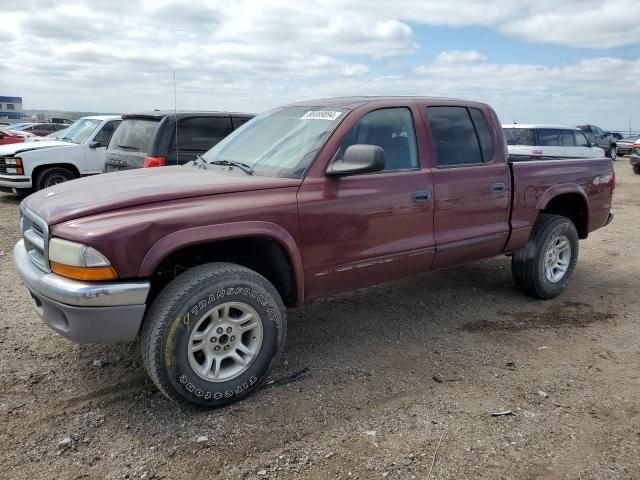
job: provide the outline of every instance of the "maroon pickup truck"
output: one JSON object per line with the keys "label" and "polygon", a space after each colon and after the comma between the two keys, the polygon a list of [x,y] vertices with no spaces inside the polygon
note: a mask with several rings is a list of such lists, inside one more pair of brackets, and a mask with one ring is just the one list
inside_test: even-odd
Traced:
{"label": "maroon pickup truck", "polygon": [[52,329],[77,342],[133,342],[140,334],[145,368],[161,392],[177,403],[217,407],[243,398],[261,383],[285,342],[286,306],[299,306],[311,299],[368,286],[422,272],[501,255],[511,255],[514,284],[526,294],[543,300],[564,291],[578,259],[578,241],[611,221],[611,201],[616,182],[610,158],[508,163],[501,125],[488,104],[437,98],[364,98],[356,97],[305,102],[278,108],[254,118],[195,161],[182,167],[136,170],[80,179],[37,192],[21,203],[23,239],[14,248],[15,265],[29,291],[34,309]]}

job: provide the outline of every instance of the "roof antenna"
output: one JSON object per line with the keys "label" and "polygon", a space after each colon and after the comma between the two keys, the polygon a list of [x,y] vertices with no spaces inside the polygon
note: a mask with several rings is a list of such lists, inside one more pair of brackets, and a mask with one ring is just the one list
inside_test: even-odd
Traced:
{"label": "roof antenna", "polygon": [[178,130],[177,106],[177,93],[176,72],[174,69],[173,73],[174,93],[174,106],[175,128],[175,134],[176,156],[176,165],[179,165],[179,153]]}

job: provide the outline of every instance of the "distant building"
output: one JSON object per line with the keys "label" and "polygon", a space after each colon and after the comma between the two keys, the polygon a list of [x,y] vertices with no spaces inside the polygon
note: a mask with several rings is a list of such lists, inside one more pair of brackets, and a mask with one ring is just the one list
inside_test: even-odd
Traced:
{"label": "distant building", "polygon": [[22,97],[0,96],[0,118],[18,119],[23,117],[22,106]]}

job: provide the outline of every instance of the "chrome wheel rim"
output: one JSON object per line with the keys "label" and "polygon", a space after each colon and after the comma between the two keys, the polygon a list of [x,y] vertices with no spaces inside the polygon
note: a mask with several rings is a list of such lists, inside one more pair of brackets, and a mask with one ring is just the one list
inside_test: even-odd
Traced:
{"label": "chrome wheel rim", "polygon": [[190,366],[199,377],[210,382],[224,382],[235,378],[243,373],[250,367],[260,350],[263,339],[263,329],[261,319],[257,313],[251,306],[240,302],[228,302],[215,307],[204,315],[198,322],[190,335],[188,343],[188,355]]}
{"label": "chrome wheel rim", "polygon": [[552,283],[557,283],[566,275],[570,264],[572,251],[570,241],[566,236],[562,235],[563,236],[556,237],[550,244],[545,254],[545,276],[548,281]]}
{"label": "chrome wheel rim", "polygon": [[613,147],[611,147],[611,151],[610,156],[612,160],[615,160],[617,157],[617,149]]}

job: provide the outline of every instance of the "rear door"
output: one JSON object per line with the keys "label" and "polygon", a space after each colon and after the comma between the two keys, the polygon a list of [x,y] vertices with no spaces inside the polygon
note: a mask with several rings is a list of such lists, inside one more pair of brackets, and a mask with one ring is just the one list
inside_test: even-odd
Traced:
{"label": "rear door", "polygon": [[433,258],[434,244],[432,227],[433,223],[432,180],[424,158],[421,158],[418,139],[425,145],[424,129],[416,130],[414,119],[420,116],[416,105],[406,105],[372,109],[371,105],[367,111],[351,114],[361,116],[348,131],[338,130],[331,155],[335,161],[350,145],[367,144],[380,146],[384,150],[386,167],[384,171],[339,177],[329,177],[324,174],[325,165],[320,173],[306,177],[298,193],[298,203],[302,249],[305,265],[307,297],[316,297],[367,286],[429,269]]}
{"label": "rear door", "polygon": [[208,116],[180,118],[178,122],[178,126],[173,135],[167,162],[168,165],[181,165],[196,159],[197,155],[202,154],[207,151],[228,135],[233,129],[231,117],[227,115],[225,116]]}
{"label": "rear door", "polygon": [[125,118],[115,131],[109,143],[105,156],[105,172],[137,168],[142,168],[144,165],[144,160],[151,150],[158,127],[160,124],[160,118],[140,117],[134,117],[130,118]]}
{"label": "rear door", "polygon": [[434,216],[434,232],[436,247],[434,267],[438,268],[496,255],[503,251],[509,232],[510,191],[511,187],[509,168],[505,161],[498,131],[500,127],[488,111],[462,106],[430,106],[425,109],[431,133],[436,164],[433,174],[435,207]]}

